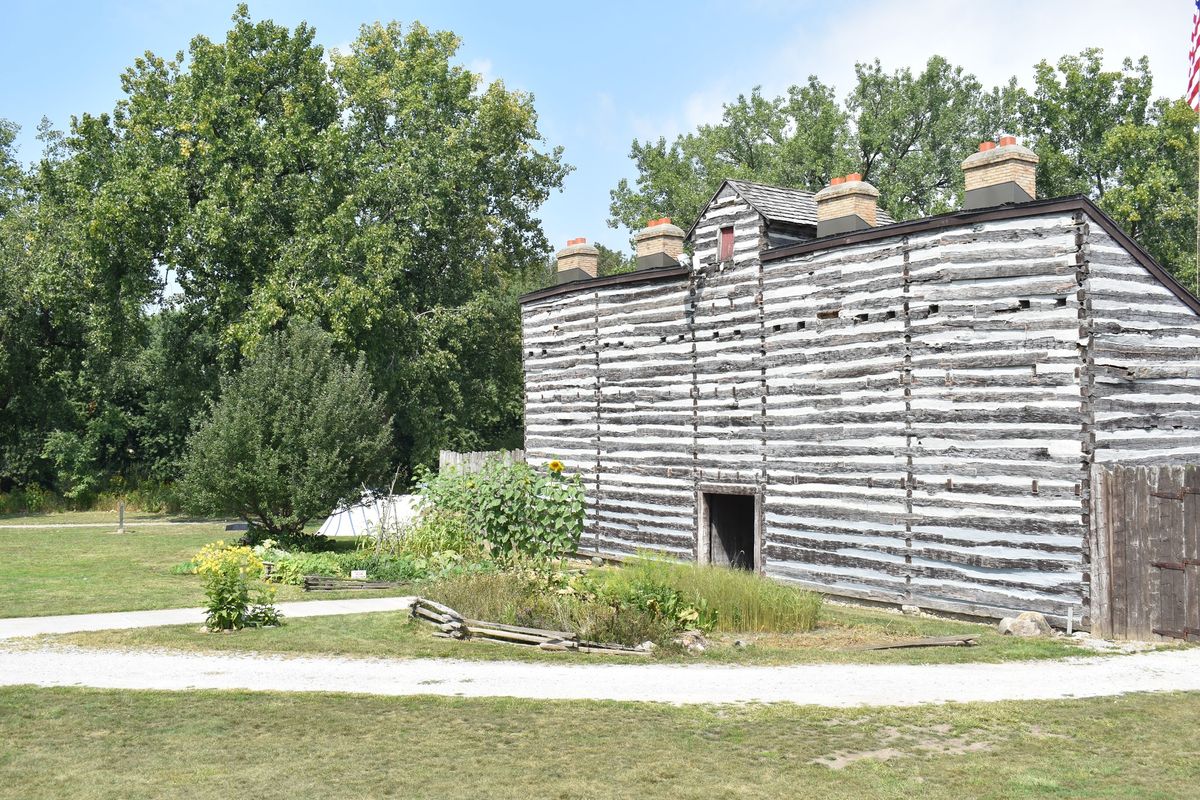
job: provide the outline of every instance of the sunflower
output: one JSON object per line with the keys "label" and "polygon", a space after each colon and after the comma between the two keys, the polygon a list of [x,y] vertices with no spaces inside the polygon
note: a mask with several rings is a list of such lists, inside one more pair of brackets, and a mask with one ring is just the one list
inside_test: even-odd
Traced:
{"label": "sunflower", "polygon": [[564,466],[562,462],[556,459],[550,461],[547,465],[550,472],[557,474],[563,472]]}

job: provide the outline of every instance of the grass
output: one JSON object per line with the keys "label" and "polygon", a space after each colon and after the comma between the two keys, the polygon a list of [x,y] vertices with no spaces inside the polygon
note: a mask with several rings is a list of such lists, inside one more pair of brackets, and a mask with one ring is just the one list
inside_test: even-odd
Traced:
{"label": "grass", "polygon": [[[821,627],[805,634],[740,636],[747,646],[735,646],[735,635],[713,635],[710,649],[696,657],[672,648],[658,650],[652,658],[661,662],[769,664],[838,663],[955,663],[1059,658],[1088,652],[1064,640],[1040,640],[998,636],[991,627],[947,620],[902,617],[880,610],[828,604]],[[79,633],[39,637],[34,644],[67,644],[85,647],[129,649],[163,648],[190,651],[241,652],[290,655],[329,655],[402,658],[457,658],[471,660],[515,660],[564,663],[628,662],[630,658],[542,652],[532,648],[446,640],[433,637],[431,626],[410,621],[407,612],[363,614],[289,620],[283,627],[218,635],[205,633],[194,625]],[[866,651],[850,649],[862,643],[966,632],[980,634],[980,645],[970,648],[957,647]]]}
{"label": "grass", "polygon": [[[140,527],[134,521],[123,536],[98,528],[0,529],[0,618],[199,606],[203,604],[203,591],[196,575],[171,575],[171,568],[188,559],[204,544],[227,536],[221,523],[172,527]],[[277,600],[330,599],[321,595],[305,595],[299,586],[280,586]],[[78,515],[56,514],[43,518],[43,522],[76,521]],[[388,593],[339,593],[338,597],[377,596]],[[338,540],[337,547],[354,547],[352,541]],[[93,512],[81,512],[85,518]]]}
{"label": "grass", "polygon": [[715,630],[727,632],[791,632],[812,630],[816,626],[822,603],[821,595],[781,584],[752,572],[692,563],[680,563],[659,558],[646,557],[635,559],[622,569],[607,570],[608,581],[631,588],[640,585],[667,585],[681,592],[688,601],[695,603],[702,599],[708,611],[716,616]]}
{"label": "grass", "polygon": [[235,797],[410,798],[757,798],[770,797],[872,800],[918,797],[931,799],[1134,798],[1149,800],[1195,797],[1200,741],[1195,735],[1200,694],[1136,695],[1110,699],[842,710],[787,706],[713,707],[497,699],[389,698],[328,694],[264,694],[206,691],[181,693],[16,687],[0,689],[0,797],[24,800],[188,797],[195,800]]}
{"label": "grass", "polygon": [[[9,514],[0,514],[0,526],[15,525],[58,525],[110,523],[115,531],[118,524],[118,513],[114,510],[92,510],[90,511],[43,512],[28,512]],[[160,524],[193,520],[182,514],[171,515],[149,512],[126,510],[125,518],[127,529],[136,522]],[[211,524],[223,526],[224,522],[213,520]]]}

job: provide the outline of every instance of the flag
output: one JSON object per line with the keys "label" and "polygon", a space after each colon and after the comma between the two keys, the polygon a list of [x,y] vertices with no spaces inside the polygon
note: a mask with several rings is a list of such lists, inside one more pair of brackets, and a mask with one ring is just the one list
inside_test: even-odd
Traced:
{"label": "flag", "polygon": [[1189,81],[1187,92],[1187,99],[1192,109],[1200,112],[1200,0],[1196,0],[1196,11],[1193,15],[1193,26],[1191,34],[1191,48],[1189,53],[1190,63]]}

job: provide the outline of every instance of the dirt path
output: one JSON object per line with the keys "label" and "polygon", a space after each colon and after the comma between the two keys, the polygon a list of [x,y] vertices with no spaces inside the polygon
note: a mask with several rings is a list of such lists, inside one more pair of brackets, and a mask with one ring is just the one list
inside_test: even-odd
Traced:
{"label": "dirt path", "polygon": [[637,664],[551,664],[441,660],[395,660],[322,657],[277,657],[93,650],[58,647],[27,649],[0,646],[0,685],[76,686],[161,690],[226,689],[293,692],[330,691],[392,696],[430,694],[451,696],[656,701],[680,704],[779,702],[836,707],[868,705],[915,705],[950,702],[1054,699],[1114,695],[1139,691],[1200,691],[1200,647],[1127,656],[1082,658],[1054,661],[950,665],[812,665],[777,667]]}

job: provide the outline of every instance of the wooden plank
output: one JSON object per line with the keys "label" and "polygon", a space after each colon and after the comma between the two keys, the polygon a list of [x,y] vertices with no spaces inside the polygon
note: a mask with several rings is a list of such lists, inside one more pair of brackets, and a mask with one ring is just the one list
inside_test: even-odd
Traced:
{"label": "wooden plank", "polygon": [[911,648],[919,648],[945,646],[975,646],[979,637],[978,634],[966,634],[915,639],[889,643],[862,646],[851,649],[862,651]]}
{"label": "wooden plank", "polygon": [[1092,632],[1100,636],[1112,636],[1112,616],[1111,595],[1112,591],[1111,562],[1111,522],[1108,509],[1110,500],[1109,472],[1098,466],[1092,466],[1090,482],[1091,490],[1090,504],[1092,528],[1090,538],[1092,548],[1091,557],[1091,587],[1089,615]]}

